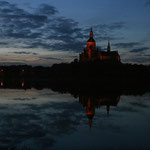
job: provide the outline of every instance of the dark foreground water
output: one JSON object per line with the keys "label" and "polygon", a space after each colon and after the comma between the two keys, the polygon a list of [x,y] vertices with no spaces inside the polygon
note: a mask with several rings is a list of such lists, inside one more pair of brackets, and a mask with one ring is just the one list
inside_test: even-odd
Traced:
{"label": "dark foreground water", "polygon": [[25,145],[32,150],[97,150],[128,150],[132,149],[139,150],[150,150],[150,94],[148,93],[142,96],[124,96],[126,95],[118,96],[90,96],[80,95],[79,97],[75,98],[69,94],[60,94],[49,89],[40,90],[32,89],[27,90],[5,89],[0,89],[0,149],[15,147],[21,149]]}

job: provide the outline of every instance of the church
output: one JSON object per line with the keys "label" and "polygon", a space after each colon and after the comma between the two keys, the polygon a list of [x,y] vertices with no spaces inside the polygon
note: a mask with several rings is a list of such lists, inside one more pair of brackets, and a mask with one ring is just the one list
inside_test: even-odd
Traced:
{"label": "church", "polygon": [[107,51],[102,51],[97,49],[96,47],[96,43],[93,37],[93,31],[91,26],[90,36],[87,42],[87,47],[83,50],[85,51],[81,53],[79,57],[79,62],[83,62],[96,61],[105,61],[116,62],[120,62],[120,57],[118,53],[118,51],[111,51],[111,48],[109,40],[108,42]]}

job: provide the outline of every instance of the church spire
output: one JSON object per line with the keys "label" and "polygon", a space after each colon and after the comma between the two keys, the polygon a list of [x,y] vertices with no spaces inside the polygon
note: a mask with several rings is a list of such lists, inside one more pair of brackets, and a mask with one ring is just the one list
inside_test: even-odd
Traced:
{"label": "church spire", "polygon": [[111,50],[110,41],[108,41],[107,52],[110,52]]}
{"label": "church spire", "polygon": [[90,38],[93,38],[93,29],[91,25],[90,36]]}
{"label": "church spire", "polygon": [[93,27],[91,25],[91,32],[93,32]]}

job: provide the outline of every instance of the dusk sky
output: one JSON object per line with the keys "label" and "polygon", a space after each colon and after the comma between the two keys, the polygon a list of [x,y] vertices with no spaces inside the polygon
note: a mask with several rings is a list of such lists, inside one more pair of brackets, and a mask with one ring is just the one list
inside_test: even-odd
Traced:
{"label": "dusk sky", "polygon": [[121,57],[122,62],[131,63],[150,64],[150,0],[8,0],[4,1],[0,0],[0,64],[18,64],[41,65],[48,66],[54,64],[54,63],[69,62],[78,57],[83,50],[84,47],[89,36],[90,27],[93,26],[94,37],[97,43],[97,47],[101,48],[102,50],[106,50],[108,39],[111,43],[112,50],[118,50]]}

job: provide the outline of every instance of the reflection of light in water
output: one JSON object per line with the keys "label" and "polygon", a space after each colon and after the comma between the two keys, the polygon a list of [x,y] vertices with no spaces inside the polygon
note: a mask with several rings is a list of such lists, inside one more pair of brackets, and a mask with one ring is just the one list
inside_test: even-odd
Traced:
{"label": "reflection of light in water", "polygon": [[117,104],[118,104],[120,100],[120,96],[104,96],[106,97],[102,96],[104,97],[100,96],[95,97],[89,96],[79,95],[79,100],[81,104],[85,107],[86,107],[86,114],[89,120],[89,125],[91,129],[92,125],[92,121],[94,117],[95,113],[95,108],[100,108],[102,106],[106,106],[107,114],[108,118],[109,116],[109,111],[111,106],[117,106]]}
{"label": "reflection of light in water", "polygon": [[3,86],[3,82],[2,80],[0,85]]}
{"label": "reflection of light in water", "polygon": [[22,87],[24,87],[24,82],[22,82]]}
{"label": "reflection of light in water", "polygon": [[0,72],[3,72],[3,69],[1,69]]}
{"label": "reflection of light in water", "polygon": [[22,69],[23,74],[24,73],[24,69]]}

